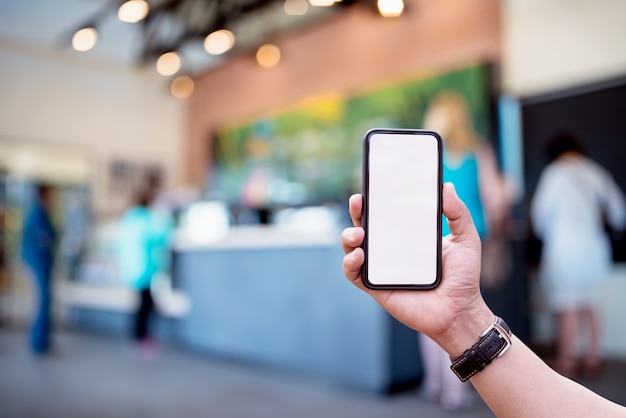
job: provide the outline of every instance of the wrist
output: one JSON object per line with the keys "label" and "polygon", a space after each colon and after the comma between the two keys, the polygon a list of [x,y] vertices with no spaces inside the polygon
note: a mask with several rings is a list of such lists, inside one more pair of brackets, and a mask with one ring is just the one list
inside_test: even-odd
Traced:
{"label": "wrist", "polygon": [[479,308],[459,314],[445,332],[434,338],[434,341],[444,349],[452,359],[461,355],[470,347],[477,342],[478,338],[487,328],[493,324],[495,315],[485,304]]}
{"label": "wrist", "polygon": [[479,340],[464,352],[461,356],[451,359],[451,369],[462,382],[466,381],[492,363],[493,360],[499,357],[509,350],[512,344],[510,328],[502,318],[495,317],[493,324],[480,334]]}

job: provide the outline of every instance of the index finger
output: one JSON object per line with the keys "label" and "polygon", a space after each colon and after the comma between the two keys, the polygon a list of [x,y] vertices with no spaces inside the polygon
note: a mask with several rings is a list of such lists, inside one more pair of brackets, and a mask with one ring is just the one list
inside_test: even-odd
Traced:
{"label": "index finger", "polygon": [[353,194],[349,199],[349,212],[353,223],[355,227],[361,227],[362,217],[363,199],[361,194]]}

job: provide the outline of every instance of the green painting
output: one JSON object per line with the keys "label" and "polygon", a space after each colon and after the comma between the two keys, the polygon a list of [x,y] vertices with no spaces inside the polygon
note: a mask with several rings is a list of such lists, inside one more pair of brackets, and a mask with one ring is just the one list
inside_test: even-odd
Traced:
{"label": "green painting", "polygon": [[466,97],[472,109],[475,127],[480,134],[486,136],[489,125],[489,79],[487,65],[475,65],[448,72],[389,81],[351,94],[331,93],[309,98],[246,121],[224,125],[217,133],[214,143],[214,171],[211,190],[231,205],[255,208],[267,208],[285,206],[319,205],[329,202],[344,201],[350,194],[361,190],[362,138],[367,130],[373,128],[421,128],[423,115],[430,99],[441,90],[456,90]]}

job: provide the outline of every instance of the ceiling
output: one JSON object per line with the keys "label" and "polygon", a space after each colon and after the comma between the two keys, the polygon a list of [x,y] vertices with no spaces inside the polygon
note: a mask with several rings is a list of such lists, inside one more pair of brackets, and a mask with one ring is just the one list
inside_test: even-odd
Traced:
{"label": "ceiling", "polygon": [[[334,15],[357,3],[375,4],[375,0],[343,0],[330,7],[310,7],[304,16],[291,16],[286,14],[283,7],[285,0],[147,0],[151,11],[145,19],[137,23],[125,23],[117,20],[117,10],[124,0],[32,0],[26,1],[0,0],[0,38],[27,44],[34,44],[48,48],[70,49],[70,40],[75,31],[86,26],[94,26],[98,31],[98,43],[94,49],[85,53],[138,65],[151,64],[164,52],[177,51],[183,56],[183,72],[196,73],[219,63],[230,55],[241,51],[257,49],[263,42],[269,42],[278,35],[287,33]],[[236,36],[235,47],[224,56],[213,56],[204,51],[202,44],[207,34],[225,27],[230,29]]]}

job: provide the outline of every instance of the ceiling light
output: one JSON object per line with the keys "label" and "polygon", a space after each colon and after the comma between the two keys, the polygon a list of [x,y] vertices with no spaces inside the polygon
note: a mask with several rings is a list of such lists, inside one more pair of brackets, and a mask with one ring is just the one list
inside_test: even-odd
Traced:
{"label": "ceiling light", "polygon": [[257,61],[259,65],[265,68],[271,68],[276,66],[280,62],[281,56],[280,49],[276,45],[272,44],[265,44],[259,48],[256,55]]}
{"label": "ceiling light", "polygon": [[147,15],[149,11],[149,7],[148,3],[144,0],[128,0],[119,7],[118,12],[118,17],[120,21],[131,23],[135,23],[144,19]]}
{"label": "ceiling light", "polygon": [[72,40],[72,45],[75,50],[83,52],[91,50],[96,44],[98,38],[98,34],[95,28],[91,27],[87,27],[79,30],[73,35]]}
{"label": "ceiling light", "polygon": [[308,9],[308,4],[307,0],[285,0],[284,5],[284,10],[287,15],[293,15],[298,16],[305,15]]}
{"label": "ceiling light", "polygon": [[318,7],[328,7],[333,5],[336,1],[334,0],[309,0],[309,4],[310,2],[311,6]]}
{"label": "ceiling light", "polygon": [[383,17],[397,17],[401,15],[404,8],[404,4],[403,0],[378,0],[377,4],[379,12]]}
{"label": "ceiling light", "polygon": [[156,64],[156,68],[158,73],[164,76],[169,76],[174,74],[180,70],[182,63],[180,56],[175,52],[167,52],[159,57]]}
{"label": "ceiling light", "polygon": [[230,31],[226,29],[222,29],[211,33],[205,38],[204,43],[204,47],[207,52],[214,55],[220,55],[230,50],[234,46],[235,40],[234,34]]}
{"label": "ceiling light", "polygon": [[174,79],[171,84],[171,92],[174,97],[178,99],[185,99],[189,97],[193,94],[194,88],[194,83],[192,79],[188,76],[179,76]]}

